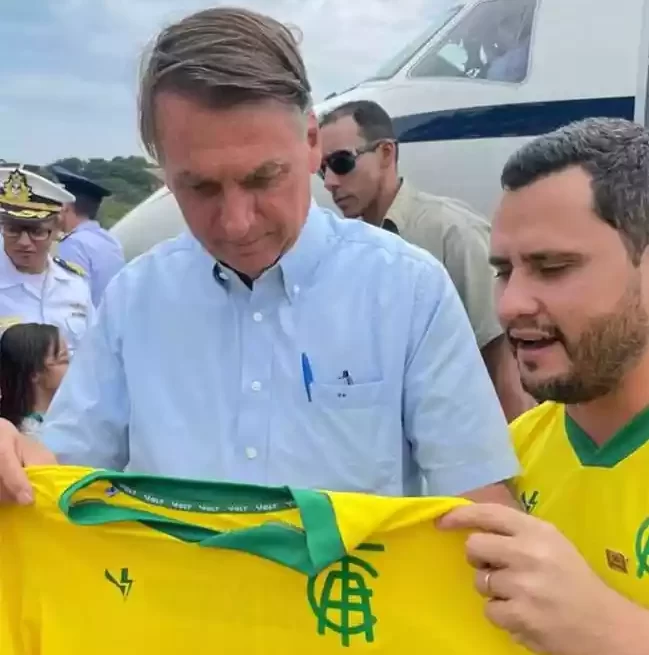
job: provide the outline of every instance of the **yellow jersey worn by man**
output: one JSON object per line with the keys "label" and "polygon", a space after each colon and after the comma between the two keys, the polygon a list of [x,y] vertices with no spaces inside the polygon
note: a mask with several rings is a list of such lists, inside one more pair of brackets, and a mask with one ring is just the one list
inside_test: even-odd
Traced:
{"label": "yellow jersey worn by man", "polygon": [[484,600],[471,590],[472,572],[464,560],[462,535],[436,532],[434,519],[463,501],[456,499],[399,499],[362,495],[173,480],[68,467],[36,467],[28,470],[36,498],[33,507],[0,507],[0,652],[4,655],[101,655],[153,653],[160,655],[188,652],[197,655],[220,652],[230,655],[302,655],[428,653],[451,655],[511,655],[527,653],[483,618]]}
{"label": "yellow jersey worn by man", "polygon": [[513,436],[523,472],[516,482],[518,495],[527,512],[554,524],[574,543],[591,566],[609,586],[627,598],[649,609],[649,408],[638,415],[602,447],[598,447],[566,413],[564,404],[545,402],[512,422]]}

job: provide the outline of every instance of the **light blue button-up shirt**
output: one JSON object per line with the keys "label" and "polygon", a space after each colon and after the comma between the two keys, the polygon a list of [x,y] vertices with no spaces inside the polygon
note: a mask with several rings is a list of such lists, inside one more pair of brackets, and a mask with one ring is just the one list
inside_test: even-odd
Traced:
{"label": "light blue button-up shirt", "polygon": [[[233,271],[215,266],[215,261],[189,233],[163,243],[126,266],[108,286],[95,321],[70,368],[45,420],[43,439],[63,463],[131,470],[158,475],[368,492],[386,495],[420,495],[424,478],[430,494],[454,495],[511,477],[518,471],[504,418],[463,306],[445,269],[433,257],[396,236],[358,221],[340,219],[330,212],[313,206],[296,245],[248,288]],[[305,386],[302,354],[309,364],[314,381]]]}
{"label": "light blue button-up shirt", "polygon": [[93,220],[85,220],[59,242],[57,252],[63,259],[76,263],[84,269],[89,277],[93,303],[97,306],[109,281],[125,264],[124,254],[120,243],[115,237]]}

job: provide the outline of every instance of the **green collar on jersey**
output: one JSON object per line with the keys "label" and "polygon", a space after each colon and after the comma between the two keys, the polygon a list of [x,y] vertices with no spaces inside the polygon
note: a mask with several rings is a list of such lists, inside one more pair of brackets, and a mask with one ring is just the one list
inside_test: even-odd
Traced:
{"label": "green collar on jersey", "polygon": [[649,406],[639,413],[624,426],[606,443],[600,447],[590,437],[569,415],[565,412],[565,429],[569,440],[576,455],[584,467],[592,467],[612,468],[630,456],[649,441]]}
{"label": "green collar on jersey", "polygon": [[[68,487],[59,498],[59,507],[72,523],[81,526],[97,526],[125,522],[135,522],[189,544],[247,552],[284,565],[308,576],[314,576],[347,554],[330,498],[322,492],[284,487],[264,487],[252,485],[177,479],[100,470],[85,476]],[[288,509],[298,509],[303,528],[298,528],[276,517],[267,519],[260,518],[251,527],[234,530],[221,530],[191,522],[191,513],[210,514],[267,514]],[[119,503],[120,493],[138,501],[136,506]],[[173,518],[155,510],[160,507],[175,510]]]}

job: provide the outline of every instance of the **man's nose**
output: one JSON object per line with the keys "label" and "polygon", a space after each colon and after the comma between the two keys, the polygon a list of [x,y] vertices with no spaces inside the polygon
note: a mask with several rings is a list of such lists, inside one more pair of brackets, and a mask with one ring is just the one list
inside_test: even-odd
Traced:
{"label": "man's nose", "polygon": [[325,188],[331,193],[332,193],[340,187],[340,178],[327,166],[325,169],[324,184]]}
{"label": "man's nose", "polygon": [[234,241],[244,238],[248,233],[255,220],[255,200],[254,195],[243,190],[238,189],[229,191],[225,194],[221,212],[221,225],[227,239]]}
{"label": "man's nose", "polygon": [[525,316],[533,316],[538,313],[540,304],[538,297],[535,291],[534,286],[528,278],[522,274],[514,272],[505,280],[498,280],[496,287],[496,309],[500,323],[505,327],[509,325],[519,318]]}
{"label": "man's nose", "polygon": [[32,242],[27,231],[23,230],[19,235],[18,240],[17,238],[16,243],[24,247],[28,247],[32,245]]}

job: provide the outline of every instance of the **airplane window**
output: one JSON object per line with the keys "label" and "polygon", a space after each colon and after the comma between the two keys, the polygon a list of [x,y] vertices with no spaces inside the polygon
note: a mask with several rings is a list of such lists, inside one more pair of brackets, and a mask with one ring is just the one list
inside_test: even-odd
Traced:
{"label": "airplane window", "polygon": [[391,78],[403,68],[412,58],[423,47],[464,8],[465,4],[457,4],[441,13],[433,23],[418,37],[413,41],[409,43],[400,51],[380,68],[374,75],[365,81],[371,81],[386,80]]}
{"label": "airplane window", "polygon": [[484,0],[462,19],[439,44],[418,63],[410,73],[410,77],[418,78],[445,77],[465,78],[520,83],[527,77],[531,36],[537,0]]}

